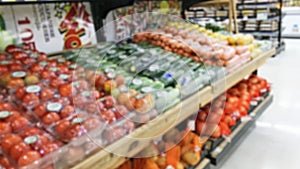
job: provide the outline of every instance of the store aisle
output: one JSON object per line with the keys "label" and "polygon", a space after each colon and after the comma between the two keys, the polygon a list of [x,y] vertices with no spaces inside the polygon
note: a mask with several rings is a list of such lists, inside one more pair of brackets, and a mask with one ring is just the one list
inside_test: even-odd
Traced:
{"label": "store aisle", "polygon": [[286,40],[287,45],[285,52],[275,58],[269,59],[268,63],[259,70],[259,75],[273,82],[273,87],[274,101],[270,107],[265,111],[256,124],[256,126],[241,143],[228,159],[222,166],[221,169],[281,169],[285,168],[292,169],[300,169],[300,163],[299,156],[300,148],[299,144],[300,138],[300,92],[299,88],[300,84],[300,80],[299,76],[300,72],[300,40]]}

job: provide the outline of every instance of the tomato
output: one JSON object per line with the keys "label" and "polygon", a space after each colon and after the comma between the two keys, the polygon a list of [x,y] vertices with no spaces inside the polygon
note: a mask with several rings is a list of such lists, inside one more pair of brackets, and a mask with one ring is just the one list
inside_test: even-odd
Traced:
{"label": "tomato", "polygon": [[93,102],[89,104],[86,106],[86,111],[89,113],[96,113],[100,112],[100,109],[98,109],[97,102]]}
{"label": "tomato", "polygon": [[61,119],[59,115],[57,113],[53,112],[46,114],[42,119],[43,123],[47,125],[50,125],[57,122]]}
{"label": "tomato", "polygon": [[8,68],[9,68],[10,71],[20,71],[24,68],[23,67],[21,64],[17,63],[14,63],[10,64]]}
{"label": "tomato", "polygon": [[39,151],[42,156],[44,156],[51,153],[52,152],[53,152],[59,149],[59,147],[60,147],[58,143],[48,143],[43,145],[42,144],[40,151]]}
{"label": "tomato", "polygon": [[96,81],[96,87],[99,88],[104,88],[104,85],[107,79],[108,78],[104,75],[102,74],[100,75],[99,75],[98,79]]}
{"label": "tomato", "polygon": [[62,109],[60,113],[60,117],[63,119],[64,118],[66,118],[75,113],[75,110],[73,106],[68,105]]}
{"label": "tomato", "polygon": [[66,97],[70,97],[72,94],[72,85],[70,84],[63,84],[65,85],[61,85],[59,88],[59,92],[61,96]]}
{"label": "tomato", "polygon": [[5,73],[8,72],[9,69],[8,68],[6,65],[0,65],[0,75]]}
{"label": "tomato", "polygon": [[134,130],[135,126],[133,122],[129,120],[128,119],[125,123],[124,127],[127,132],[130,132]]}
{"label": "tomato", "polygon": [[129,113],[126,107],[122,105],[117,105],[114,112],[117,119],[120,119],[126,117],[128,114]]}
{"label": "tomato", "polygon": [[22,116],[18,116],[20,117],[16,117],[15,120],[14,118],[11,124],[11,126],[14,132],[15,131],[20,131],[20,130],[25,128],[29,126],[30,124],[29,120],[26,118]]}
{"label": "tomato", "polygon": [[5,134],[10,134],[12,132],[12,128],[11,127],[8,123],[4,123],[0,122],[0,136],[4,135]]}
{"label": "tomato", "polygon": [[20,60],[20,59],[28,57],[28,55],[22,51],[18,51],[13,53],[12,54],[14,58],[15,59]]}
{"label": "tomato", "polygon": [[21,155],[21,154],[25,153],[30,150],[31,150],[30,146],[27,144],[23,142],[21,142],[17,144],[13,146],[12,146],[9,152],[9,155],[15,160],[17,160]]}
{"label": "tomato", "polygon": [[9,158],[3,157],[0,158],[0,163],[1,167],[4,167],[6,169],[13,169],[11,168],[12,166],[12,165],[8,159]]}
{"label": "tomato", "polygon": [[86,119],[85,120],[83,124],[84,128],[88,131],[92,130],[100,126],[101,124],[101,122],[97,119],[93,117],[90,117]]}
{"label": "tomato", "polygon": [[11,54],[18,51],[22,51],[23,50],[19,48],[14,45],[10,45],[6,47],[5,51],[10,54]]}
{"label": "tomato", "polygon": [[9,152],[9,151],[11,148],[13,146],[21,142],[22,142],[22,138],[20,136],[13,134],[11,134],[6,136],[2,139],[1,146],[3,151],[8,152]]}
{"label": "tomato", "polygon": [[18,99],[22,99],[24,96],[26,92],[26,88],[23,86],[19,88],[18,88],[15,93],[15,95]]}
{"label": "tomato", "polygon": [[71,139],[82,135],[86,132],[85,131],[84,128],[79,124],[75,124],[71,126],[66,130],[65,135],[70,141]]}
{"label": "tomato", "polygon": [[58,88],[60,85],[65,84],[65,81],[63,79],[59,78],[52,78],[50,82],[50,86],[54,88]]}
{"label": "tomato", "polygon": [[89,86],[90,86],[88,82],[84,80],[79,80],[78,83],[79,81],[78,89],[81,91],[86,91],[90,89]]}
{"label": "tomato", "polygon": [[242,107],[246,108],[247,112],[250,108],[250,103],[247,101],[243,100],[240,102],[241,106],[244,106]]}
{"label": "tomato", "polygon": [[50,140],[47,136],[43,135],[37,135],[33,137],[37,137],[37,138],[36,142],[35,142],[29,144],[32,148],[34,150],[38,150],[44,145],[50,142]]}
{"label": "tomato", "polygon": [[109,123],[110,124],[116,121],[116,118],[114,114],[111,110],[104,110],[106,111],[101,111],[100,115],[99,113],[100,118],[104,121],[108,121]]}
{"label": "tomato", "polygon": [[202,111],[203,112],[198,113],[197,119],[202,122],[205,122],[207,118],[208,114],[206,112]]}
{"label": "tomato", "polygon": [[114,97],[112,96],[107,96],[105,97],[103,102],[105,107],[108,109],[112,108],[116,105],[116,101]]}
{"label": "tomato", "polygon": [[34,72],[40,73],[41,72],[44,70],[44,67],[41,65],[37,63],[35,64],[33,64],[30,68],[31,71]]}
{"label": "tomato", "polygon": [[9,83],[7,84],[9,88],[16,88],[24,86],[25,84],[24,80],[20,78],[13,78],[15,79],[11,79],[7,82]]}
{"label": "tomato", "polygon": [[91,98],[94,100],[98,100],[101,96],[100,92],[96,90],[92,90],[91,93]]}
{"label": "tomato", "polygon": [[68,98],[64,97],[59,97],[61,98],[57,98],[52,101],[58,102],[64,105],[65,106],[70,105],[70,100]]}
{"label": "tomato", "polygon": [[108,142],[112,142],[122,137],[122,135],[123,137],[125,133],[124,130],[119,127],[115,127],[110,130],[108,130],[104,132],[104,138],[106,138]]}
{"label": "tomato", "polygon": [[26,93],[22,100],[23,104],[25,104],[27,106],[34,106],[38,104],[39,104],[40,100],[38,96],[36,94],[32,93],[28,93],[27,95]]}
{"label": "tomato", "polygon": [[56,73],[61,74],[65,74],[69,73],[69,69],[68,66],[64,65],[58,65],[58,72]]}
{"label": "tomato", "polygon": [[209,115],[208,113],[207,121],[208,123],[217,124],[218,124],[221,119],[221,116],[223,116],[215,113],[210,113]]}
{"label": "tomato", "polygon": [[24,65],[30,65],[35,63],[36,61],[36,59],[28,57],[26,58],[22,58],[21,61]]}
{"label": "tomato", "polygon": [[43,70],[41,73],[41,78],[44,79],[48,79],[56,77],[55,73],[49,70]]}
{"label": "tomato", "polygon": [[12,122],[15,118],[20,116],[21,115],[20,112],[13,110],[9,112],[11,113],[10,114],[7,118],[6,117],[4,121],[7,122]]}
{"label": "tomato", "polygon": [[46,107],[46,103],[40,103],[42,104],[37,105],[34,110],[34,114],[41,118],[42,117],[47,113]]}
{"label": "tomato", "polygon": [[48,88],[44,88],[41,92],[40,94],[40,98],[44,100],[48,100],[54,97],[54,91],[52,89]]}
{"label": "tomato", "polygon": [[36,151],[29,151],[21,155],[18,161],[18,165],[21,167],[31,164],[35,161],[40,159],[41,157],[41,155]]}
{"label": "tomato", "polygon": [[12,111],[13,110],[13,106],[9,103],[5,102],[0,102],[0,111]]}
{"label": "tomato", "polygon": [[43,133],[41,130],[35,127],[30,127],[32,128],[28,128],[23,131],[21,135],[22,138],[25,138],[29,136],[38,135],[42,135]]}
{"label": "tomato", "polygon": [[2,53],[0,53],[0,60],[5,60],[7,58],[6,54]]}
{"label": "tomato", "polygon": [[37,61],[38,60],[39,61],[43,61],[48,60],[48,56],[46,54],[42,52],[41,51],[38,55]]}
{"label": "tomato", "polygon": [[74,95],[72,102],[75,107],[80,108],[84,108],[84,106],[85,106],[87,105],[84,105],[88,103],[88,99],[85,97],[81,95],[76,95],[75,97]]}
{"label": "tomato", "polygon": [[69,127],[71,126],[71,122],[67,120],[63,120],[61,121],[56,125],[55,130],[59,135],[64,135],[64,134]]}
{"label": "tomato", "polygon": [[248,111],[247,110],[244,106],[240,106],[239,108],[239,112],[242,117],[245,116],[249,115],[248,114]]}

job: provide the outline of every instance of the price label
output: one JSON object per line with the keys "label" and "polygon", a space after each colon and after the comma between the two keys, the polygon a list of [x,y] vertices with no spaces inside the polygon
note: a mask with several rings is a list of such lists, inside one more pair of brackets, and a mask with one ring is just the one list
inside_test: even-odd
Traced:
{"label": "price label", "polygon": [[268,13],[264,12],[262,13],[257,13],[257,20],[267,20],[268,18]]}

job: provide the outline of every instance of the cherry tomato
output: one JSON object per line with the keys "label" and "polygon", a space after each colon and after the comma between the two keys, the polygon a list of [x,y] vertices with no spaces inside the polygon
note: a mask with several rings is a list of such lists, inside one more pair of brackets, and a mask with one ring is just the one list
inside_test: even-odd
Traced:
{"label": "cherry tomato", "polygon": [[5,60],[7,57],[4,53],[0,53],[0,60]]}
{"label": "cherry tomato", "polygon": [[66,130],[65,135],[67,138],[71,140],[73,138],[83,135],[85,132],[83,127],[79,124],[75,124],[73,125]]}
{"label": "cherry tomato", "polygon": [[30,146],[27,144],[23,142],[21,142],[17,144],[13,146],[12,146],[9,152],[10,156],[15,160],[17,160],[21,155],[22,154],[30,150],[31,150]]}
{"label": "cherry tomato", "polygon": [[110,124],[116,121],[116,118],[114,114],[111,110],[104,110],[106,111],[101,111],[100,115],[99,115],[102,120],[110,122],[108,123]]}
{"label": "cherry tomato", "polygon": [[49,154],[52,152],[53,152],[59,149],[59,147],[60,147],[58,143],[56,143],[52,142],[54,143],[49,143],[42,145],[40,151],[39,151],[42,156]]}
{"label": "cherry tomato", "polygon": [[19,71],[23,69],[23,68],[22,64],[17,63],[14,63],[10,64],[8,68],[9,68],[10,71]]}
{"label": "cherry tomato", "polygon": [[135,126],[133,122],[129,120],[128,119],[125,123],[124,128],[127,132],[130,132],[134,130]]}
{"label": "cherry tomato", "polygon": [[9,103],[5,102],[0,102],[0,111],[12,111],[13,110],[13,106]]}
{"label": "cherry tomato", "polygon": [[108,142],[112,142],[116,140],[117,140],[123,136],[124,136],[125,133],[124,130],[119,127],[114,127],[114,128],[110,130],[106,130],[104,133],[104,138],[106,138]]}
{"label": "cherry tomato", "polygon": [[43,135],[39,135],[36,137],[38,137],[37,141],[33,143],[29,144],[32,148],[34,150],[38,150],[44,145],[50,142],[49,138],[47,136]]}
{"label": "cherry tomato", "polygon": [[14,58],[15,59],[20,60],[20,59],[28,57],[28,55],[22,51],[17,51],[13,53],[12,54]]}
{"label": "cherry tomato", "polygon": [[56,73],[61,74],[65,74],[69,73],[69,69],[67,65],[58,65],[58,72]]}
{"label": "cherry tomato", "polygon": [[55,130],[59,135],[64,135],[65,131],[71,126],[71,122],[67,120],[63,120],[61,121],[56,125]]}
{"label": "cherry tomato", "polygon": [[35,64],[33,64],[30,68],[31,71],[34,72],[40,73],[41,72],[44,70],[44,67],[41,65],[37,63]]}
{"label": "cherry tomato", "polygon": [[24,86],[25,84],[24,80],[20,78],[13,78],[15,79],[11,79],[7,82],[9,83],[7,84],[9,88],[16,88]]}
{"label": "cherry tomato", "polygon": [[45,88],[41,91],[40,96],[40,98],[44,100],[48,100],[54,97],[54,91],[49,88]]}
{"label": "cherry tomato", "polygon": [[12,165],[8,159],[9,158],[3,157],[1,157],[0,160],[0,165],[6,169],[15,169]]}
{"label": "cherry tomato", "polygon": [[37,59],[39,61],[43,61],[48,60],[48,57],[45,53],[41,52],[40,52]]}
{"label": "cherry tomato", "polygon": [[38,135],[42,135],[43,133],[41,130],[35,127],[30,127],[32,128],[28,128],[23,131],[21,135],[22,138],[25,138],[29,136]]}
{"label": "cherry tomato", "polygon": [[30,123],[28,119],[22,116],[18,116],[20,117],[16,117],[15,120],[14,118],[11,124],[11,126],[13,130],[14,131],[18,131],[27,127],[31,124]]}
{"label": "cherry tomato", "polygon": [[9,69],[8,68],[6,65],[0,65],[0,75],[5,73],[8,72]]}
{"label": "cherry tomato", "polygon": [[108,109],[112,108],[116,105],[116,101],[114,97],[112,96],[107,96],[103,99],[105,100],[103,101],[106,108]]}
{"label": "cherry tomato", "polygon": [[77,81],[79,82],[79,87],[78,87],[80,91],[84,91],[88,90],[90,85],[89,84],[86,80],[81,80]]}
{"label": "cherry tomato", "polygon": [[37,105],[34,110],[35,115],[36,115],[41,118],[42,117],[47,113],[46,104],[47,103],[42,103],[38,105]]}
{"label": "cherry tomato", "polygon": [[72,85],[70,84],[65,84],[63,85],[62,85],[59,87],[59,91],[60,95],[66,97],[70,97],[72,94]]}
{"label": "cherry tomato", "polygon": [[93,102],[89,104],[86,106],[86,111],[89,113],[96,113],[100,112],[100,109],[98,109],[97,102]]}
{"label": "cherry tomato", "polygon": [[41,78],[44,79],[48,79],[56,77],[55,73],[49,70],[43,70],[41,73]]}
{"label": "cherry tomato", "polygon": [[117,119],[119,119],[123,118],[128,115],[128,111],[126,107],[122,105],[118,105],[118,107],[117,105],[114,112]]}
{"label": "cherry tomato", "polygon": [[8,123],[4,123],[0,122],[0,136],[4,135],[5,134],[10,134],[12,132],[12,128],[11,127]]}
{"label": "cherry tomato", "polygon": [[104,88],[105,80],[106,82],[107,78],[104,74],[100,75],[99,75],[98,79],[96,81],[96,87],[99,88]]}
{"label": "cherry tomato", "polygon": [[64,107],[61,111],[60,114],[61,118],[66,118],[75,113],[75,110],[73,106],[67,105],[69,106]]}
{"label": "cherry tomato", "polygon": [[74,95],[72,102],[74,106],[79,108],[83,108],[88,101],[87,98],[81,95],[76,95],[75,97]]}
{"label": "cherry tomato", "polygon": [[57,88],[62,85],[66,83],[65,82],[63,79],[59,78],[52,78],[50,82],[51,87],[56,88]]}
{"label": "cherry tomato", "polygon": [[2,139],[1,146],[3,151],[8,152],[9,152],[9,151],[11,148],[13,146],[21,142],[22,142],[22,138],[20,136],[13,134],[11,134],[6,136]]}
{"label": "cherry tomato", "polygon": [[23,86],[19,88],[18,88],[15,93],[15,95],[18,99],[22,99],[24,96],[26,92],[26,90],[24,86]]}
{"label": "cherry tomato", "polygon": [[47,125],[49,125],[59,121],[61,119],[59,115],[57,113],[53,112],[46,114],[42,119],[43,123]]}
{"label": "cherry tomato", "polygon": [[91,96],[93,100],[98,100],[99,99],[101,95],[99,91],[96,90],[92,90],[91,92]]}
{"label": "cherry tomato", "polygon": [[23,103],[27,106],[34,106],[38,104],[39,104],[40,101],[38,96],[36,94],[32,93],[28,93],[27,95],[26,93],[22,100]]}
{"label": "cherry tomato", "polygon": [[24,65],[30,65],[35,63],[36,61],[36,59],[28,57],[26,58],[22,58],[21,61]]}
{"label": "cherry tomato", "polygon": [[11,113],[10,114],[7,118],[6,117],[4,121],[7,122],[12,122],[15,118],[20,116],[21,115],[20,112],[13,110],[9,112]]}
{"label": "cherry tomato", "polygon": [[21,167],[31,164],[35,161],[40,159],[41,157],[41,155],[36,151],[29,151],[21,155],[18,161],[18,165]]}
{"label": "cherry tomato", "polygon": [[19,48],[14,45],[10,45],[6,47],[5,51],[10,54],[12,54],[14,52],[21,51],[23,50]]}
{"label": "cherry tomato", "polygon": [[98,119],[91,117],[90,117],[86,119],[85,120],[83,124],[84,128],[88,131],[92,130],[100,126],[101,124],[101,123]]}

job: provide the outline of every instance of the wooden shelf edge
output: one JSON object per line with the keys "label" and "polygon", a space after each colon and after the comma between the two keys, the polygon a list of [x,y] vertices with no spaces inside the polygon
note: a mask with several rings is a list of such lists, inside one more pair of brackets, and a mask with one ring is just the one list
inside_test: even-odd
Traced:
{"label": "wooden shelf edge", "polygon": [[[226,76],[226,78],[216,83],[211,87],[205,87],[200,91],[194,94],[183,101],[179,104],[174,107],[145,125],[138,128],[133,132],[105,148],[106,149],[98,152],[84,160],[72,168],[73,169],[90,168],[88,169],[99,168],[100,165],[102,169],[108,169],[117,168],[119,163],[113,162],[125,158],[113,154],[108,151],[118,150],[122,151],[128,155],[131,156],[135,155],[149,145],[150,141],[149,142],[143,141],[144,142],[135,141],[134,142],[132,138],[140,139],[152,137],[153,138],[167,132],[170,129],[181,123],[193,114],[197,112],[200,106],[203,106],[210,102],[213,99],[221,94],[241,80],[246,76],[250,74],[265,63],[266,59],[272,56],[276,53],[275,48],[269,51],[254,59],[240,68],[234,72]],[[219,85],[225,81],[226,81],[226,87],[218,91],[215,90],[216,85]],[[132,145],[135,144],[134,150],[130,150]]]}

